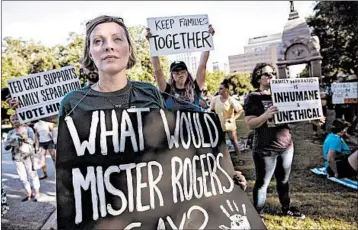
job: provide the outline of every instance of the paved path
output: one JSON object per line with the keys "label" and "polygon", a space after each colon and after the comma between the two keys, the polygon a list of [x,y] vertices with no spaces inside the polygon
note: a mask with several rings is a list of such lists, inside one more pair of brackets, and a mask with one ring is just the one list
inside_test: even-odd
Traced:
{"label": "paved path", "polygon": [[[41,180],[40,196],[37,203],[33,201],[21,202],[21,199],[26,196],[21,182],[17,174],[15,166],[11,158],[11,153],[7,152],[2,149],[1,153],[2,155],[2,178],[7,194],[8,203],[10,208],[9,212],[4,215],[1,221],[2,223],[2,229],[40,229],[54,211],[56,207],[56,201],[55,172],[52,160],[47,153],[47,164],[49,177],[45,180]],[[43,171],[39,170],[40,177],[42,172]]]}

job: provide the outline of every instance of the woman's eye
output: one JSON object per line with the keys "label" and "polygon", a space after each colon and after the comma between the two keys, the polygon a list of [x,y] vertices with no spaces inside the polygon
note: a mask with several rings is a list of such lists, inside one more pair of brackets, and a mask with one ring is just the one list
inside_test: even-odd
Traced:
{"label": "woman's eye", "polygon": [[96,44],[99,44],[102,40],[101,39],[97,39],[93,42]]}
{"label": "woman's eye", "polygon": [[114,38],[115,41],[122,41],[122,39],[117,37],[118,38]]}

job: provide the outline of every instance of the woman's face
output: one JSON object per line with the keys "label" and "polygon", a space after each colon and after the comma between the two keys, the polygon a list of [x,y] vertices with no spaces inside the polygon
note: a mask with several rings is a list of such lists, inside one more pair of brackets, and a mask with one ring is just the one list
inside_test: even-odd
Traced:
{"label": "woman's face", "polygon": [[114,74],[119,72],[125,69],[128,63],[130,52],[129,43],[126,37],[125,31],[121,26],[114,22],[110,22],[106,23],[103,23],[96,26],[90,35],[90,54],[96,66],[99,71],[110,74]]}
{"label": "woman's face", "polygon": [[261,69],[261,77],[258,81],[260,85],[266,87],[270,85],[270,80],[272,79],[276,79],[276,74],[273,69],[273,68],[269,66],[266,66]]}
{"label": "woman's face", "polygon": [[174,80],[176,84],[180,85],[184,85],[188,77],[188,71],[186,70],[181,70],[177,71],[172,71],[173,80]]}
{"label": "woman's face", "polygon": [[17,115],[13,115],[10,117],[10,121],[11,123],[14,127],[18,127],[20,124],[19,120],[18,119]]}

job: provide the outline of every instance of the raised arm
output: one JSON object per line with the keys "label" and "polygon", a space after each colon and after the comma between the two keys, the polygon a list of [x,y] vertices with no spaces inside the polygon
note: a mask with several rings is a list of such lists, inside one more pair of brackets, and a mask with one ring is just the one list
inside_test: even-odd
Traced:
{"label": "raised arm", "polygon": [[[151,57],[151,62],[152,62],[155,79],[158,85],[160,91],[163,92],[165,91],[167,83],[163,72],[160,64],[160,60],[158,56],[153,56],[155,57]],[[152,35],[149,28],[147,28],[147,32],[146,37],[149,43],[149,38],[153,36]]]}
{"label": "raised arm", "polygon": [[[206,65],[209,58],[210,51],[205,51],[203,52],[202,52],[198,68],[196,76],[196,80],[199,87],[201,89],[203,88],[205,84],[206,70]],[[215,32],[211,25],[209,25],[209,33],[213,35],[214,35]]]}

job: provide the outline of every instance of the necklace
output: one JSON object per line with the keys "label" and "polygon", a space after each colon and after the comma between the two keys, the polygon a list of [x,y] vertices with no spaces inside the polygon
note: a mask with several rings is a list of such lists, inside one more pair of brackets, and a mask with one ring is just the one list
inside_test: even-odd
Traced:
{"label": "necklace", "polygon": [[[114,108],[119,108],[123,105],[119,104],[116,104],[112,102],[112,101],[108,96],[104,95],[110,103]],[[99,84],[99,80],[96,84],[97,84],[98,89],[102,92],[104,92],[104,91]]]}

